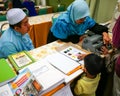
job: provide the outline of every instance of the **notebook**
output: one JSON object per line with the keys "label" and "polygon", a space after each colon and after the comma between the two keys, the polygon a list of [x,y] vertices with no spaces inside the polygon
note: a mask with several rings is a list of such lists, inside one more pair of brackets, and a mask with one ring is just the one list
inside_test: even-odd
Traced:
{"label": "notebook", "polygon": [[17,75],[13,69],[8,63],[6,60],[7,59],[0,59],[0,86],[1,86],[13,80],[13,78],[14,80]]}

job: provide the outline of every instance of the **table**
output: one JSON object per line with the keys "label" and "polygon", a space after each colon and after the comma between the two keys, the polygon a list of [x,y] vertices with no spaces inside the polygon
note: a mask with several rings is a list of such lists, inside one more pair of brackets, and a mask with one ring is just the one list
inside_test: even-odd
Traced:
{"label": "table", "polygon": [[[42,46],[34,49],[28,52],[33,56],[33,58],[37,59],[35,60],[40,60],[44,58],[49,55],[54,53],[58,51],[55,50],[59,47],[63,46],[65,43],[66,45],[66,43],[59,40],[53,42]],[[66,74],[65,81],[66,84],[70,82],[82,73],[83,71],[84,70],[80,69],[79,70],[68,76]],[[76,46],[83,50],[81,47],[76,44],[75,43]]]}

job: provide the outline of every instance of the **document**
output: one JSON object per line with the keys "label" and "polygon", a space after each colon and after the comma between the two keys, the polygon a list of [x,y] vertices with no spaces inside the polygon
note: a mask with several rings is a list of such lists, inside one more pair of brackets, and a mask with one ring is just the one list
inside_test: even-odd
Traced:
{"label": "document", "polygon": [[9,85],[7,84],[0,87],[0,96],[13,96],[13,94]]}
{"label": "document", "polygon": [[49,63],[55,67],[59,70],[63,72],[64,74],[69,75],[70,75],[80,69],[81,67],[79,63],[73,60],[62,54],[58,52],[53,54],[52,54],[46,57]]}
{"label": "document", "polygon": [[67,84],[67,85],[52,95],[53,96],[73,96],[72,92],[70,88],[70,84]]}
{"label": "document", "polygon": [[26,67],[32,72],[33,76],[34,75],[38,82],[40,82],[43,87],[43,89],[41,93],[41,95],[46,93],[47,92],[48,92],[55,88],[61,84],[65,82],[64,81],[65,75],[61,72],[55,68],[44,59],[42,60],[40,60]]}

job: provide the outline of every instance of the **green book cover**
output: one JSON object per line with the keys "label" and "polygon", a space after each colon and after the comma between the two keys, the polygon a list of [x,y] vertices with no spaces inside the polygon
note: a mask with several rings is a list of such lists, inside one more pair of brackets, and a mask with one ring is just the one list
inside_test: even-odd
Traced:
{"label": "green book cover", "polygon": [[11,67],[5,59],[0,59],[0,86],[1,86],[9,82],[14,79],[15,79],[16,75],[17,76],[15,72],[12,67],[12,65]]}
{"label": "green book cover", "polygon": [[32,57],[27,51],[22,51],[17,53],[16,53],[8,56],[8,59],[17,72],[21,69],[25,67],[25,66],[29,66],[28,65],[33,63],[34,61],[35,63],[35,59],[33,58]]}

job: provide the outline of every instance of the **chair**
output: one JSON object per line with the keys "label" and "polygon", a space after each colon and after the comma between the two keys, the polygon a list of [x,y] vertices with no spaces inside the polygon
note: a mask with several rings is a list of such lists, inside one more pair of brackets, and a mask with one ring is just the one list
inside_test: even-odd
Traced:
{"label": "chair", "polygon": [[7,19],[6,20],[6,15],[0,15],[0,21],[6,21]]}
{"label": "chair", "polygon": [[38,15],[41,15],[49,13],[47,12],[47,8],[42,8],[44,9],[39,9],[38,11]]}
{"label": "chair", "polygon": [[65,11],[65,5],[61,4],[59,4],[57,8],[57,12],[60,12]]}
{"label": "chair", "polygon": [[[1,28],[0,28],[0,37],[4,33],[5,30],[3,30],[4,28],[3,28],[5,26],[7,27],[10,26],[8,25],[9,23],[4,23],[1,25]],[[8,26],[7,26],[8,25]],[[6,28],[5,28],[6,29]]]}
{"label": "chair", "polygon": [[25,8],[22,8],[22,10],[27,14],[25,15],[29,16],[29,10]]}

